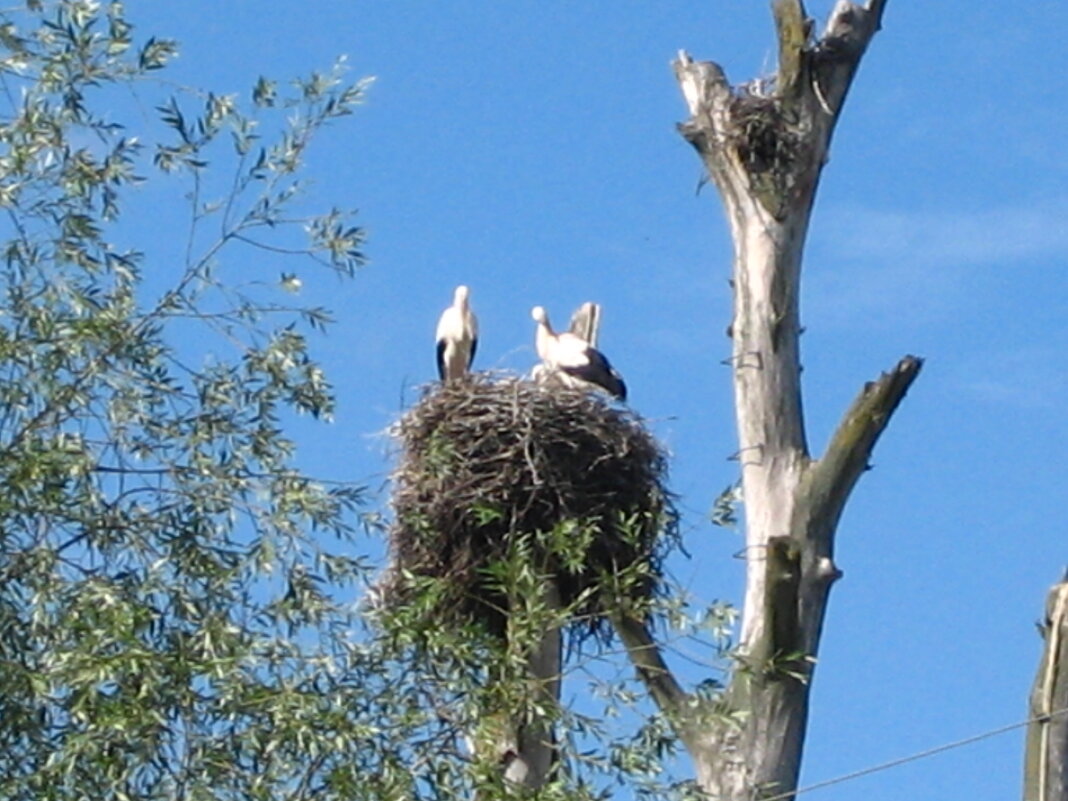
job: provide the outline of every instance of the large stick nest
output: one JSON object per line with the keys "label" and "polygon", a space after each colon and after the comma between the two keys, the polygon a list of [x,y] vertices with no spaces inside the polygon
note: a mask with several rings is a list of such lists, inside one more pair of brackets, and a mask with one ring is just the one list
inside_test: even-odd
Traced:
{"label": "large stick nest", "polygon": [[[539,384],[523,379],[477,376],[432,387],[394,428],[401,452],[393,480],[394,521],[390,533],[392,564],[383,588],[386,604],[405,604],[421,580],[437,580],[435,616],[446,622],[480,621],[494,634],[504,634],[509,605],[506,590],[490,578],[493,565],[521,553],[546,580],[556,582],[560,597],[582,631],[607,635],[606,615],[623,603],[643,603],[662,591],[662,560],[677,535],[676,515],[666,486],[667,460],[664,452],[634,413],[616,406],[602,393]],[[583,544],[576,559],[575,543]]]}

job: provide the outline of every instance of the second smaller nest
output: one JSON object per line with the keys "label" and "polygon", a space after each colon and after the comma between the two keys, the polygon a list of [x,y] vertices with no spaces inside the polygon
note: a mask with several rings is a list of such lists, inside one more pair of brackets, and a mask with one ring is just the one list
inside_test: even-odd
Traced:
{"label": "second smaller nest", "polygon": [[454,621],[478,620],[498,635],[504,632],[508,611],[507,593],[490,578],[493,566],[521,551],[545,580],[555,580],[563,603],[591,630],[605,632],[604,614],[621,602],[647,600],[661,590],[661,562],[675,534],[676,518],[666,486],[667,460],[661,448],[634,414],[614,406],[601,393],[540,385],[523,379],[476,377],[435,387],[401,418],[394,432],[402,447],[391,499],[395,517],[390,534],[392,565],[384,596],[388,604],[405,603],[414,578],[438,581],[435,616]]}

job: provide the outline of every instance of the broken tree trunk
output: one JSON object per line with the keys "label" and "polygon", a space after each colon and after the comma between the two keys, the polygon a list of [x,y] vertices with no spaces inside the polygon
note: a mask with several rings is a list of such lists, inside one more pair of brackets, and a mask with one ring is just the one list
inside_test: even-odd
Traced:
{"label": "broken tree trunk", "polygon": [[[494,708],[487,710],[480,723],[472,746],[476,757],[494,769],[507,786],[538,789],[550,780],[557,761],[557,751],[554,728],[560,698],[562,674],[562,656],[561,601],[556,583],[546,575],[539,609],[520,626],[514,617],[508,620],[507,642],[509,654],[502,665],[497,666],[493,682],[502,691],[495,699]],[[474,801],[493,796],[478,792]],[[528,630],[535,620],[538,632]]]}
{"label": "broken tree trunk", "polygon": [[1052,587],[1047,598],[1045,621],[1041,628],[1045,645],[1030,699],[1030,722],[1027,734],[1024,779],[1024,801],[1068,801],[1068,678],[1068,579]]}
{"label": "broken tree trunk", "polygon": [[840,574],[833,560],[834,533],[843,507],[877,440],[920,369],[921,360],[907,355],[879,379],[866,385],[843,418],[824,455],[816,461],[809,455],[802,413],[799,348],[799,285],[802,252],[819,177],[842,105],[862,55],[879,26],[885,0],[860,5],[840,0],[818,39],[800,0],[777,0],[772,4],[779,42],[779,66],[775,78],[732,87],[719,66],[681,53],[673,66],[691,115],[679,131],[696,148],[724,203],[734,244],[733,277],[732,364],[745,512],[747,580],[737,669],[727,690],[712,715],[679,689],[644,628],[633,621],[616,629],[655,699],[675,721],[677,732],[691,754],[700,788],[717,801],[737,801],[790,794],[796,787],[807,720],[810,683],[831,584]]}

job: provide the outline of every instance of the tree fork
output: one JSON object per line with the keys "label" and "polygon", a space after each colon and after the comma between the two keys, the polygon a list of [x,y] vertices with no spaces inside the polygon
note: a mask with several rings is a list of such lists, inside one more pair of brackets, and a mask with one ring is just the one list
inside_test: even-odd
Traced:
{"label": "tree fork", "polygon": [[695,61],[682,51],[673,66],[691,117],[679,126],[680,134],[697,150],[723,201],[734,245],[733,274],[732,366],[746,522],[747,577],[739,649],[739,665],[720,703],[732,716],[697,714],[699,704],[683,693],[684,704],[651,638],[644,642],[617,626],[629,654],[658,704],[675,714],[676,729],[694,759],[699,785],[717,801],[739,801],[792,792],[796,787],[807,720],[810,683],[831,584],[841,575],[833,560],[834,533],[844,505],[883,430],[921,368],[922,360],[908,355],[884,375],[866,385],[843,418],[821,459],[809,456],[801,407],[799,292],[801,257],[817,186],[837,120],[862,55],[881,23],[885,0],[869,0],[865,5],[839,0],[819,38],[800,0],[774,0],[772,5],[779,46],[779,64],[776,76],[732,87],[719,64]]}

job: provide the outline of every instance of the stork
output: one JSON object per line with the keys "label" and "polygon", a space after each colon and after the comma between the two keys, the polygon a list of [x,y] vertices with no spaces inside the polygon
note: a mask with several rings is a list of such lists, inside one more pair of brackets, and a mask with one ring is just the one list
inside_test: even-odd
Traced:
{"label": "stork", "polygon": [[477,348],[478,334],[477,319],[469,308],[469,288],[461,284],[455,290],[453,303],[441,315],[436,329],[438,373],[442,381],[449,381],[465,376],[472,362]]}
{"label": "stork", "polygon": [[550,325],[546,311],[542,306],[532,308],[532,318],[538,324],[536,332],[536,350],[542,361],[542,369],[535,373],[539,379],[552,375],[559,376],[565,385],[576,387],[592,385],[600,387],[619,400],[626,400],[626,387],[621,376],[611,365],[605,356],[582,337],[570,332],[554,333]]}

